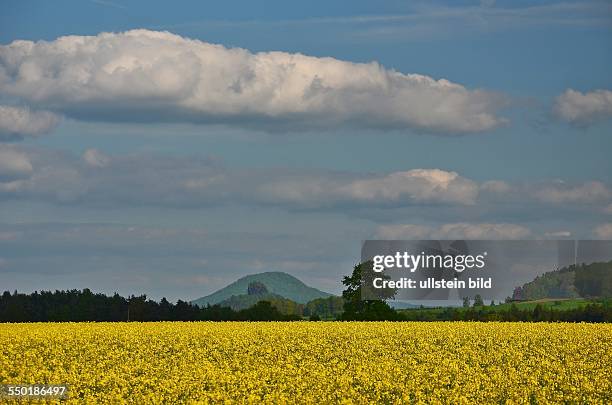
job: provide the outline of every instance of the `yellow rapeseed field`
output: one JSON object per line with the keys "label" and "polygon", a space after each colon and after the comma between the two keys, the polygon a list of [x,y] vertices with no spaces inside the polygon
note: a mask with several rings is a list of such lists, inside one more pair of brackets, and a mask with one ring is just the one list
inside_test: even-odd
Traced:
{"label": "yellow rapeseed field", "polygon": [[178,323],[158,323],[0,324],[0,383],[39,384],[66,384],[70,386],[68,403],[206,403],[210,402],[337,403],[398,403],[413,402],[476,403],[612,403],[612,324],[473,323],[463,322],[425,323],[296,322],[292,323]]}

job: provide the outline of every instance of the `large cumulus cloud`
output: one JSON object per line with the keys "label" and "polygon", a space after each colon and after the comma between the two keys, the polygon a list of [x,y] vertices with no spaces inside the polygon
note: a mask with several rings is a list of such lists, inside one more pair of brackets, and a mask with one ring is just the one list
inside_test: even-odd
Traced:
{"label": "large cumulus cloud", "polygon": [[395,128],[445,134],[456,134],[487,131],[505,122],[496,113],[502,102],[500,96],[485,91],[468,89],[461,85],[416,74],[405,74],[384,68],[377,63],[352,63],[327,57],[323,58],[280,52],[252,53],[243,49],[232,49],[163,32],[134,30],[122,33],[102,33],[96,36],[65,36],[50,42],[15,41],[0,48],[0,91],[28,103],[81,119],[124,121],[181,121],[229,124],[273,130],[297,130],[307,128],[331,128],[344,125],[385,129]]}

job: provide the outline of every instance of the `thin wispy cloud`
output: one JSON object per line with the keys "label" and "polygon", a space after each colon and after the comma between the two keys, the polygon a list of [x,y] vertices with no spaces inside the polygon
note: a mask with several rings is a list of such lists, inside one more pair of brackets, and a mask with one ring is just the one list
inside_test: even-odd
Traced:
{"label": "thin wispy cloud", "polygon": [[120,4],[104,0],[89,0],[93,3],[98,5],[120,9],[127,9],[127,7]]}
{"label": "thin wispy cloud", "polygon": [[203,28],[209,29],[226,28],[264,29],[268,26],[287,29],[309,27],[314,25],[333,27],[351,32],[353,36],[387,39],[392,37],[421,38],[430,36],[439,37],[464,33],[475,33],[488,31],[519,30],[528,27],[558,26],[569,27],[603,27],[612,28],[612,4],[607,2],[567,2],[553,3],[534,6],[519,6],[515,7],[499,6],[492,2],[481,2],[481,5],[459,6],[450,6],[428,3],[416,3],[407,14],[355,15],[293,19],[239,20],[204,20],[149,27],[156,29]]}
{"label": "thin wispy cloud", "polygon": [[382,40],[407,39],[446,38],[456,35],[477,34],[489,32],[509,31],[556,26],[563,27],[605,27],[612,28],[612,6],[608,3],[558,3],[538,6],[518,7],[514,8],[491,6],[478,6],[456,7],[427,5],[416,8],[413,13],[406,15],[383,16],[382,18],[358,18],[353,21],[357,25],[354,35],[360,38],[378,38]]}

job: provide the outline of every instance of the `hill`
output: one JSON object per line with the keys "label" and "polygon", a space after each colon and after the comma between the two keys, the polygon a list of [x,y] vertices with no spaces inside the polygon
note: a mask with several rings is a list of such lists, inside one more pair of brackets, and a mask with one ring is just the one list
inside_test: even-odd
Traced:
{"label": "hill", "polygon": [[235,311],[244,310],[250,308],[261,301],[266,301],[270,302],[272,306],[279,310],[282,314],[289,315],[302,315],[303,311],[304,305],[283,297],[277,294],[269,293],[262,293],[260,294],[249,294],[235,295],[218,303],[219,306],[224,307],[228,307]]}
{"label": "hill", "polygon": [[268,292],[293,301],[300,304],[304,304],[318,298],[326,298],[332,296],[332,294],[324,292],[312,287],[308,286],[295,277],[283,272],[264,272],[243,277],[223,288],[209,295],[191,301],[191,303],[199,306],[214,305],[230,299],[233,296],[247,295],[249,284],[256,282],[264,284]]}
{"label": "hill", "polygon": [[569,266],[558,270],[545,273],[530,282],[526,283],[521,287],[516,288],[512,298],[516,300],[537,300],[549,298],[566,298],[564,299],[584,297],[585,298],[612,297],[612,261],[608,262],[574,265]]}

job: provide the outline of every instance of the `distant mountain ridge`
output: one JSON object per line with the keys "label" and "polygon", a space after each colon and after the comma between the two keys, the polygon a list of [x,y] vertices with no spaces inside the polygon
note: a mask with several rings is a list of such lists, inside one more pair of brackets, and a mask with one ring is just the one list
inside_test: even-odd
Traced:
{"label": "distant mountain ridge", "polygon": [[191,303],[199,306],[214,305],[230,300],[234,296],[239,296],[247,294],[250,283],[257,282],[264,284],[269,293],[303,304],[318,298],[326,298],[333,295],[315,288],[307,285],[292,275],[282,272],[264,272],[243,277],[223,288],[211,294],[191,301]]}

